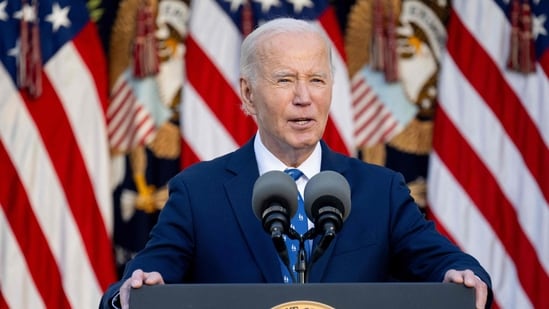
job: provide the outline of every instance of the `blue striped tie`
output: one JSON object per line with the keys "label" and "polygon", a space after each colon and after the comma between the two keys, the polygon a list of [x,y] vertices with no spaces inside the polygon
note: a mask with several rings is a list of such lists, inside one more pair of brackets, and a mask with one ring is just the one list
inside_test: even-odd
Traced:
{"label": "blue striped tie", "polygon": [[[308,229],[308,222],[305,211],[304,206],[304,202],[302,196],[298,191],[298,208],[296,213],[292,219],[291,217],[291,226],[298,234],[302,235],[306,233]],[[297,274],[295,271],[295,265],[297,261],[298,252],[299,248],[299,240],[293,240],[286,236],[286,245],[288,249],[289,258],[291,267],[293,271],[294,278],[297,278]],[[292,168],[290,169],[286,169],[284,172],[291,176],[296,182],[303,174],[299,169]],[[282,264],[282,269],[285,283],[291,283],[291,276],[288,272],[287,268]]]}

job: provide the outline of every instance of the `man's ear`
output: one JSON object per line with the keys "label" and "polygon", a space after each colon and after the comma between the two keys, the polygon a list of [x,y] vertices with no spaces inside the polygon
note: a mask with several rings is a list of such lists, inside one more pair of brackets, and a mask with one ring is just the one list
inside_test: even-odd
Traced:
{"label": "man's ear", "polygon": [[249,80],[241,77],[240,80],[240,93],[243,105],[243,108],[245,112],[251,115],[255,115],[256,114],[254,102],[253,104],[253,95],[251,87],[251,84]]}

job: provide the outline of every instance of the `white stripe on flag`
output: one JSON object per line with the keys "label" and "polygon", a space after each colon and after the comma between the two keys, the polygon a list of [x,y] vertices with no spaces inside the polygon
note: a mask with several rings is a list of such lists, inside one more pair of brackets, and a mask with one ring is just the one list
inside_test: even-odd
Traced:
{"label": "white stripe on flag", "polygon": [[[518,279],[514,262],[507,254],[498,237],[490,227],[490,225],[479,212],[476,206],[449,172],[436,153],[432,153],[429,162],[431,171],[429,175],[428,200],[433,205],[445,205],[432,208],[433,213],[444,226],[461,248],[465,251],[473,254],[491,275],[493,290],[498,302],[506,308],[519,308],[524,309],[533,308]],[[491,244],[487,249],[486,244]]]}
{"label": "white stripe on flag", "polygon": [[[332,100],[330,112],[330,116],[334,123],[341,137],[347,148],[349,154],[355,154],[355,146],[353,119],[351,92],[351,87],[345,62],[334,44],[332,44],[332,60],[334,68],[334,84],[332,96]],[[320,23],[316,22],[317,26],[324,30],[324,29]],[[328,36],[325,30],[324,32],[327,38]]]}
{"label": "white stripe on flag", "polygon": [[181,124],[184,138],[197,156],[202,160],[208,160],[218,156],[223,153],[227,153],[236,149],[239,146],[230,134],[202,100],[195,91],[190,83],[185,90],[187,99],[182,105],[182,113],[192,116],[185,117],[185,121]]}
{"label": "white stripe on flag", "polygon": [[354,134],[357,147],[369,147],[389,140],[401,131],[401,126],[391,112],[379,99],[364,77],[359,71],[352,79],[352,103],[354,123]]}
{"label": "white stripe on flag", "polygon": [[[444,87],[445,91],[440,92],[440,98],[441,106],[452,120],[463,136],[475,151],[494,177],[515,209],[520,224],[536,251],[538,258],[548,273],[549,271],[549,221],[549,206],[545,200],[536,182],[525,165],[520,153],[513,143],[509,139],[502,126],[474,89],[471,89],[469,83],[453,83],[451,87]],[[441,72],[441,79],[450,78],[445,75],[459,76],[460,72],[448,56],[443,65]]]}
{"label": "white stripe on flag", "polygon": [[[87,256],[82,254],[86,249],[75,221],[54,168],[32,118],[28,113],[24,101],[15,102],[19,94],[16,89],[12,88],[13,97],[9,104],[0,104],[0,138],[3,142],[24,186],[34,214],[47,241],[50,250],[55,258],[57,265],[63,265],[58,269],[62,276],[66,296],[73,305],[96,303],[103,294]],[[0,69],[1,81],[5,79],[4,71]]]}
{"label": "white stripe on flag", "polygon": [[[208,0],[192,1],[190,23],[190,27],[193,37],[202,50],[215,65],[228,83],[234,90],[237,95],[239,92],[239,68],[240,46],[243,39],[239,30],[220,7],[216,1]],[[217,30],[223,26],[223,31]]]}
{"label": "white stripe on flag", "polygon": [[[29,272],[26,262],[8,222],[2,211],[3,207],[0,203],[0,248],[2,248],[0,255],[0,294],[4,295],[9,308],[30,308],[37,309],[46,308]],[[9,297],[13,295],[21,295],[21,297]]]}
{"label": "white stripe on flag", "polygon": [[[549,112],[546,102],[549,95],[549,82],[540,66],[535,74],[521,74],[506,68],[510,45],[510,25],[504,10],[492,0],[474,2],[460,1],[452,2],[453,8],[448,30],[448,53],[442,57],[439,88],[439,112],[435,118],[434,147],[430,162],[428,180],[428,200],[433,213],[454,239],[481,260],[492,276],[496,304],[503,308],[519,308],[546,307],[547,298],[543,296],[541,286],[548,282],[549,264],[549,210],[546,181],[547,170],[543,160],[547,152]],[[542,3],[532,3],[537,9]]]}
{"label": "white stripe on flag", "polygon": [[118,78],[112,90],[111,102],[108,107],[107,113],[108,123],[108,132],[111,148],[117,151],[123,152],[127,152],[136,147],[151,142],[155,134],[155,124],[151,114],[136,97],[132,88],[126,79],[127,74],[121,74]]}
{"label": "white stripe on flag", "polygon": [[536,73],[525,75],[510,71],[506,69],[506,61],[509,51],[510,46],[509,42],[511,27],[506,17],[500,7],[493,1],[479,1],[473,5],[465,1],[454,1],[452,5],[456,13],[473,34],[478,38],[478,42],[489,55],[501,70],[503,76],[508,84],[520,98],[523,105],[531,118],[535,123],[544,139],[546,146],[549,146],[549,104],[547,104],[549,96],[549,82],[548,78],[540,68],[538,63]]}
{"label": "white stripe on flag", "polygon": [[104,225],[110,235],[112,234],[113,218],[110,184],[103,180],[109,179],[109,153],[104,113],[99,103],[100,99],[97,95],[97,88],[87,66],[82,60],[79,53],[72,43],[66,43],[47,64],[44,70],[61,101],[82,155],[92,186],[99,209],[103,218]]}

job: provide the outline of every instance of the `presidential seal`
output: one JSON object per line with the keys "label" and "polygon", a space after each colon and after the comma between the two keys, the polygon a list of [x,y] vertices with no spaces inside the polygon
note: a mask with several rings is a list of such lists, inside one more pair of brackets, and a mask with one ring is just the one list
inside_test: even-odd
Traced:
{"label": "presidential seal", "polygon": [[271,308],[273,309],[335,309],[335,308],[319,302],[311,301],[291,301],[293,302],[289,302],[278,305],[274,307]]}

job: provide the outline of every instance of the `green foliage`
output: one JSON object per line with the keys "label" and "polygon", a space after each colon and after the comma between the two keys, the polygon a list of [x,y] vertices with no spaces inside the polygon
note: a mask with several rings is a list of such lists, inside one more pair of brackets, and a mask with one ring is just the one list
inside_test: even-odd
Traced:
{"label": "green foliage", "polygon": [[87,7],[89,11],[90,15],[90,19],[94,22],[96,22],[100,20],[104,13],[104,9],[101,6],[102,0],[90,0],[88,1],[87,2]]}

